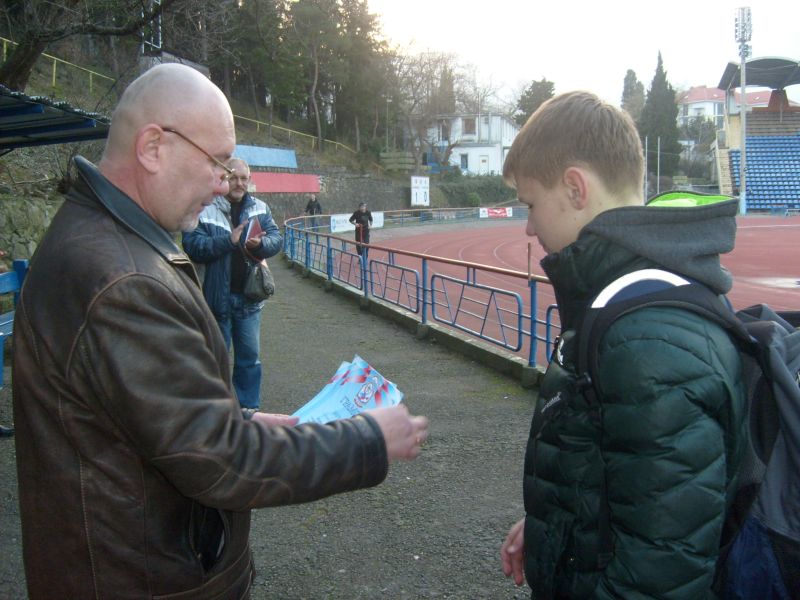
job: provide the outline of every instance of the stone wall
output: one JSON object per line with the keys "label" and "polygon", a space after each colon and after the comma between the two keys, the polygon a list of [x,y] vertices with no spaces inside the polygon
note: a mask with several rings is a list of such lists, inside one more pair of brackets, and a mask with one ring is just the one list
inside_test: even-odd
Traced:
{"label": "stone wall", "polygon": [[44,194],[40,195],[15,195],[7,193],[0,193],[0,248],[8,254],[8,259],[25,258],[31,257],[47,227],[63,201],[59,196],[50,197]]}
{"label": "stone wall", "polygon": [[[357,209],[360,202],[367,202],[369,209],[373,211],[396,210],[410,208],[410,182],[406,182],[384,179],[371,174],[355,174],[343,169],[329,168],[318,168],[315,173],[320,177],[321,190],[317,197],[325,214],[342,213],[351,213]],[[282,225],[286,219],[304,214],[304,210],[308,200],[308,194],[291,194],[273,193],[255,195],[268,203],[278,224]]]}
{"label": "stone wall", "polygon": [[[0,249],[5,250],[10,258],[30,258],[49,224],[62,202],[61,196],[51,187],[54,183],[49,187],[22,187],[0,184]],[[410,182],[383,179],[372,174],[356,174],[341,168],[329,168],[317,167],[316,172],[320,177],[322,191],[317,195],[325,213],[352,213],[363,200],[372,211],[407,209],[410,205]],[[282,226],[286,218],[302,215],[308,200],[308,194],[256,194],[270,205],[277,223]]]}

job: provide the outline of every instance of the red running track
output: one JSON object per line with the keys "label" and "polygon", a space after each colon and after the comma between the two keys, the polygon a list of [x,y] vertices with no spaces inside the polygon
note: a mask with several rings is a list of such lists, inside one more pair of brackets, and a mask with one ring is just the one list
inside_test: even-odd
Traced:
{"label": "red running track", "polygon": [[[737,218],[738,230],[735,250],[722,257],[722,263],[734,276],[734,285],[729,297],[736,309],[759,303],[766,303],[778,310],[800,310],[800,217],[747,216]],[[532,255],[531,273],[543,274],[539,263],[544,253],[537,241],[525,235],[525,222],[517,220],[510,223],[486,222],[484,226],[469,226],[408,236],[394,237],[385,241],[374,235],[373,244],[470,262],[527,272],[527,246],[531,241]],[[481,277],[481,283],[502,287],[525,295],[525,280],[513,280],[510,286],[508,278],[490,275]],[[539,307],[555,302],[549,286],[539,286]]]}

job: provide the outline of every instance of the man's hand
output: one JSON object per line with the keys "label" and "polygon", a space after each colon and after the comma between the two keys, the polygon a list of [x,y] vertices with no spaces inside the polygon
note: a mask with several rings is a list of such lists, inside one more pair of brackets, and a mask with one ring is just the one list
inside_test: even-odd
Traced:
{"label": "man's hand", "polygon": [[251,421],[258,422],[268,426],[293,426],[298,423],[299,417],[282,414],[274,414],[262,412],[256,412],[251,416]]}
{"label": "man's hand", "polygon": [[413,460],[420,454],[422,444],[428,439],[428,418],[421,416],[411,416],[403,403],[392,407],[374,409],[363,412],[372,417],[378,424],[383,434],[386,445],[389,464],[395,460]]}
{"label": "man's hand", "polygon": [[525,519],[523,518],[512,526],[501,548],[501,553],[502,568],[506,577],[513,577],[515,584],[519,586],[525,582],[524,567],[524,557],[525,553],[524,544],[524,527]]}
{"label": "man's hand", "polygon": [[240,238],[244,229],[245,223],[241,223],[241,224],[235,227],[231,232],[230,239],[233,244],[238,244]]}
{"label": "man's hand", "polygon": [[261,246],[262,239],[267,234],[263,233],[257,238],[249,238],[245,243],[246,248],[251,251],[255,250]]}

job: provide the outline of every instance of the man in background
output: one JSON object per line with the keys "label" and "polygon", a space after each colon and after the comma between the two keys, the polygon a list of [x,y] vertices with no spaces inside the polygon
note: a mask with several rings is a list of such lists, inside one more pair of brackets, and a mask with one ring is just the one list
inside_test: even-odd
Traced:
{"label": "man in background", "polygon": [[310,194],[309,200],[304,211],[306,215],[310,215],[309,224],[309,229],[316,230],[318,223],[317,215],[322,214],[322,208],[320,203],[317,198],[316,194]]}
{"label": "man in background", "polygon": [[235,147],[234,119],[224,94],[204,76],[183,64],[153,66],[126,89],[113,115],[105,150],[98,167],[76,156],[77,177],[35,253],[19,299],[15,320],[13,398],[24,562],[29,599],[72,598],[242,600],[249,596],[254,570],[249,543],[250,509],[308,501],[381,483],[392,460],[416,458],[427,435],[427,419],[410,416],[403,406],[373,410],[326,425],[298,425],[293,417],[241,410],[232,387],[226,343],[204,298],[190,260],[173,241],[173,232],[194,230],[203,209],[228,192],[232,170],[226,165]]}
{"label": "man in background", "polygon": [[[224,196],[216,196],[212,204],[203,209],[196,229],[183,235],[183,246],[190,259],[205,266],[203,293],[221,329],[227,348],[233,347],[233,384],[240,404],[243,408],[258,409],[260,405],[260,393],[262,374],[262,364],[260,358],[260,322],[264,301],[253,301],[244,296],[243,289],[252,260],[245,253],[258,260],[269,258],[281,251],[283,239],[267,204],[249,194],[250,168],[244,160],[233,157],[226,165],[234,171],[229,181],[229,193]],[[258,220],[262,233],[258,239],[241,240],[246,226],[254,219]]]}

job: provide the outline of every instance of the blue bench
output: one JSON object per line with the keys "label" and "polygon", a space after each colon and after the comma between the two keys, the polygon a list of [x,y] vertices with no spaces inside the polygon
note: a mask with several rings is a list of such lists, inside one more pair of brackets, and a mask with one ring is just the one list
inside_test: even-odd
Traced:
{"label": "blue bench", "polygon": [[[14,260],[12,271],[4,273],[0,273],[0,295],[14,293],[14,305],[16,305],[21,287],[28,269],[29,262],[26,260]],[[0,314],[0,390],[4,384],[4,358],[5,340],[13,335],[13,326],[15,311],[13,310]]]}

